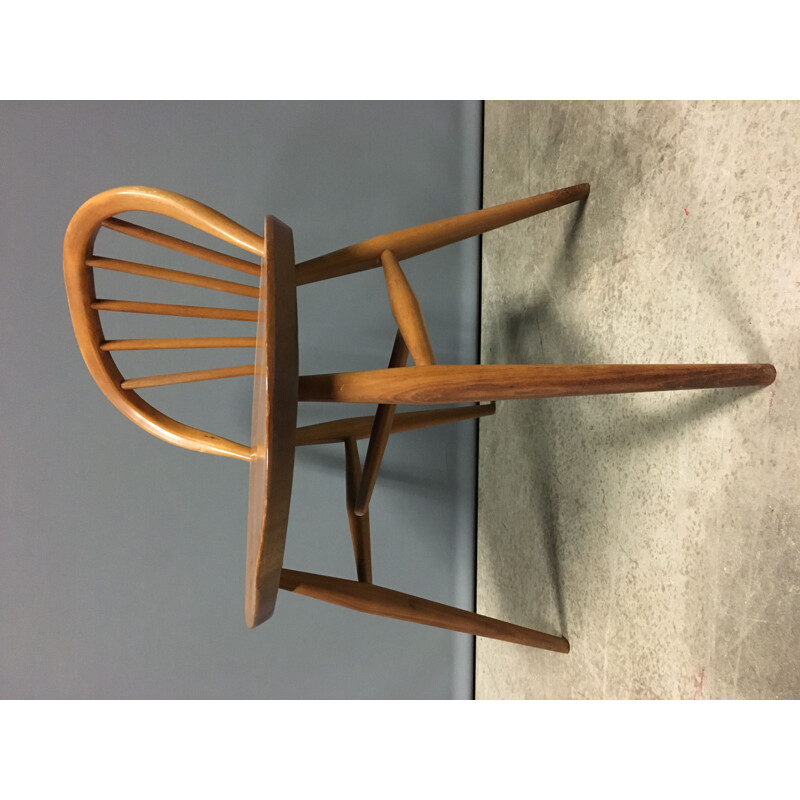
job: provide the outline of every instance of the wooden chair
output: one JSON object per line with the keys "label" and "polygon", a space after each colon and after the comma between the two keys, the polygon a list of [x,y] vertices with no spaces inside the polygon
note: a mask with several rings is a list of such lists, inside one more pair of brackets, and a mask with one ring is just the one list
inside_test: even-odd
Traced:
{"label": "wooden chair", "polygon": [[[116,188],[94,196],[79,208],[69,224],[64,242],[64,267],[69,306],[78,343],[88,369],[105,395],[125,416],[150,433],[174,445],[250,462],[246,579],[246,622],[252,628],[272,616],[279,588],[362,611],[565,653],[570,649],[566,639],[373,585],[368,506],[390,434],[494,413],[495,400],[771,384],[776,370],[767,364],[629,366],[547,365],[437,365],[417,299],[399,262],[428,251],[588,197],[589,184],[582,184],[381,236],[296,265],[291,229],[273,217],[266,217],[262,238],[201,203],[170,192],[141,186]],[[398,332],[387,369],[298,376],[297,286],[382,266]],[[341,441],[346,454],[346,503],[358,581],[301,572],[282,567],[296,447]],[[249,446],[185,425],[160,412],[136,394],[139,388],[248,375],[254,375],[252,430]],[[93,273],[100,268],[251,297],[259,304],[251,311],[96,298]],[[106,340],[99,312],[112,312],[249,321],[257,324],[253,337],[156,338]],[[244,348],[252,348],[255,356],[242,366],[125,379],[111,357],[117,351],[186,348]],[[94,252],[95,237],[102,227],[259,278],[258,286],[103,257]],[[119,214],[134,211],[163,215],[203,231],[260,259],[260,263],[224,254],[117,218]],[[296,427],[298,400],[377,404],[375,415]],[[472,403],[462,407],[395,413],[396,404],[439,404]],[[363,470],[355,441],[369,438]],[[406,366],[410,354],[415,366]]]}

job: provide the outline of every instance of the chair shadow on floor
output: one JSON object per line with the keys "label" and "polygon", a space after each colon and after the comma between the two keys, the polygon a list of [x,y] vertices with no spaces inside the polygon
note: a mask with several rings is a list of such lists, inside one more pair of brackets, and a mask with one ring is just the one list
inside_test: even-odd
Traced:
{"label": "chair shadow on floor", "polygon": [[[513,585],[502,579],[494,589],[499,608],[495,610],[506,618],[548,629],[558,622],[558,633],[570,639],[568,601],[576,588],[565,583],[562,555],[566,542],[587,557],[586,543],[576,542],[581,530],[564,530],[559,520],[559,497],[563,495],[558,469],[558,452],[582,453],[582,457],[570,460],[569,484],[580,486],[585,497],[594,497],[603,472],[614,468],[613,463],[592,457],[586,446],[590,426],[605,426],[617,450],[643,448],[675,437],[679,432],[736,405],[743,398],[760,390],[758,386],[732,389],[660,393],[665,407],[650,412],[614,413],[614,408],[629,409],[630,395],[524,400],[526,408],[515,413],[512,437],[523,436],[523,441],[502,440],[523,463],[519,469],[504,470],[500,487],[505,497],[522,498],[532,504],[536,527],[529,530],[537,552],[544,555],[543,569],[532,578],[540,580],[546,575],[555,609],[535,609],[536,619],[520,619],[520,598],[525,596],[525,586]],[[585,204],[578,204],[559,252],[548,267],[547,290],[535,304],[521,302],[502,311],[502,318],[483,328],[493,333],[492,340],[483,342],[483,349],[494,354],[505,363],[589,364],[612,363],[616,360],[590,343],[580,332],[580,321],[565,319],[564,306],[556,313],[550,297],[565,293],[581,277],[577,250],[585,213]],[[766,360],[763,343],[751,330],[746,332],[754,360]],[[490,535],[485,538],[483,556],[492,564],[495,560],[491,546],[496,540]],[[527,477],[527,486],[518,486],[510,475]],[[499,412],[496,420],[481,421],[486,426],[499,424],[504,416]],[[742,311],[732,308],[733,318],[738,320]],[[498,552],[496,564],[502,563],[503,556]],[[480,491],[494,491],[485,484]],[[491,468],[480,474],[492,475]]]}

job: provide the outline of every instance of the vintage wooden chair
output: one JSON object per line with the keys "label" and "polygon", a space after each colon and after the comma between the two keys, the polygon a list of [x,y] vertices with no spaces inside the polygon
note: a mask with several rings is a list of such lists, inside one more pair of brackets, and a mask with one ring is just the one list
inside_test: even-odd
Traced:
{"label": "vintage wooden chair", "polygon": [[[294,258],[292,230],[274,217],[266,217],[262,238],[203,204],[171,192],[139,186],[117,188],[96,195],[79,208],[69,224],[64,242],[64,269],[69,306],[78,343],[87,367],[104,394],[125,416],[150,433],[174,445],[250,462],[245,608],[247,624],[253,628],[272,616],[279,587],[361,611],[566,653],[570,649],[566,639],[377,586],[372,581],[368,506],[388,438],[393,433],[492,414],[495,400],[771,384],[776,370],[768,364],[627,366],[613,365],[437,365],[420,308],[399,262],[431,250],[588,197],[589,184],[582,184],[374,238],[296,265]],[[377,267],[382,267],[398,332],[387,369],[299,376],[296,295],[297,286]],[[282,567],[296,447],[341,441],[346,453],[346,502],[358,581],[300,572]],[[254,380],[251,443],[247,446],[183,424],[159,412],[136,393],[140,388],[253,374]],[[96,298],[93,272],[98,269],[111,270],[251,297],[259,302],[257,311]],[[116,312],[256,322],[253,337],[157,338],[105,340],[99,312]],[[102,257],[94,252],[95,237],[102,227],[260,278],[259,287],[159,267]],[[111,356],[116,351],[252,347],[255,357],[243,366],[125,379]],[[259,258],[261,263],[228,255],[116,218],[119,214],[135,211],[162,215],[192,226]],[[298,400],[378,404],[375,416],[350,418],[296,428]],[[438,404],[467,402],[474,405],[395,414],[396,404]],[[369,438],[363,471],[355,441]],[[415,366],[405,366],[410,353]]]}

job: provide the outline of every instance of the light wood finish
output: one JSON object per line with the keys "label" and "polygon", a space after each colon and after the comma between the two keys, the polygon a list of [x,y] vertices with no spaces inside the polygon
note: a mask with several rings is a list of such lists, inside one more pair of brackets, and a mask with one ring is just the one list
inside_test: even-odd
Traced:
{"label": "light wood finish", "polygon": [[160,338],[109,340],[102,343],[99,348],[104,351],[130,351],[176,349],[229,348],[251,348],[256,346],[256,337],[192,337],[188,338]]}
{"label": "light wood finish", "polygon": [[295,451],[295,432],[297,420],[298,348],[296,289],[294,281],[294,258],[292,229],[270,215],[265,220],[265,254],[261,273],[255,368],[253,391],[251,438],[253,457],[250,464],[250,473],[245,586],[245,616],[248,627],[254,627],[269,618],[274,611],[283,559],[289,514]]}
{"label": "light wood finish", "polygon": [[769,385],[775,378],[774,366],[766,364],[721,364],[714,365],[507,365],[429,366],[303,376],[300,380],[300,400],[364,403],[425,404],[639,392]]}
{"label": "light wood finish", "polygon": [[97,311],[109,311],[131,313],[226,320],[249,321],[253,322],[257,321],[257,312],[246,310],[183,305],[106,299],[100,299],[92,302],[90,308]]}
{"label": "light wood finish", "polygon": [[260,266],[240,258],[227,255],[150,229],[127,221],[115,218],[105,220],[101,223],[102,227],[162,246],[200,259],[258,277],[260,273]]}
{"label": "light wood finish", "polygon": [[258,298],[258,287],[249,286],[234,282],[210,278],[200,275],[133,262],[102,257],[94,257],[87,260],[87,266],[113,271],[169,281],[247,297]]}
{"label": "light wood finish", "polygon": [[399,263],[390,250],[386,250],[380,256],[390,301],[391,310],[400,332],[416,365],[429,365],[436,364],[427,329],[418,299],[412,289]]}
{"label": "light wood finish", "polygon": [[[365,515],[377,477],[390,433],[392,429],[396,406],[392,404],[381,404],[377,407],[370,436],[364,467],[364,472],[354,505],[354,513],[359,516]],[[408,358],[409,350],[402,332],[398,329],[389,363],[389,370],[404,367]]]}
{"label": "light wood finish", "polygon": [[[426,428],[447,423],[474,419],[494,414],[496,409],[495,403],[398,413],[393,416],[391,434]],[[359,440],[369,438],[375,420],[374,416],[360,416],[309,425],[298,428],[296,434],[296,446],[304,446],[343,442],[349,437]]]}
{"label": "light wood finish", "polygon": [[299,285],[349,274],[379,266],[381,253],[390,249],[400,261],[489,231],[558,207],[585,199],[589,194],[589,185],[585,183],[523,199],[376,237],[301,263],[297,267],[297,281]]}
{"label": "light wood finish", "polygon": [[[103,192],[91,198],[81,206],[70,221],[65,235],[63,251],[64,275],[70,312],[79,348],[89,371],[103,393],[125,416],[148,432],[170,443],[196,451],[221,455],[249,461],[251,457],[250,447],[178,422],[147,403],[134,391],[122,389],[123,377],[108,350],[101,349],[105,341],[99,312],[104,309],[140,313],[175,313],[194,316],[191,307],[169,306],[162,304],[126,304],[120,301],[96,301],[93,270],[85,265],[87,260],[96,256],[94,252],[95,239],[102,223],[115,215],[131,211],[149,212],[170,217],[261,257],[264,249],[263,238],[249,231],[211,208],[184,196],[151,187],[127,186]],[[246,312],[235,319],[255,319],[255,312]],[[213,310],[199,309],[198,314],[204,316],[213,315]]]}
{"label": "light wood finish", "polygon": [[545,633],[371,584],[292,570],[283,568],[280,585],[282,589],[355,610],[373,614],[535,647],[561,653],[568,653],[571,647],[565,638]]}
{"label": "light wood finish", "polygon": [[[245,584],[245,616],[248,627],[255,626],[272,616],[279,588],[366,612],[565,653],[570,649],[566,639],[373,585],[368,506],[389,434],[495,413],[495,404],[395,413],[398,403],[424,404],[630,392],[768,385],[775,379],[775,368],[767,364],[673,365],[522,365],[436,365],[420,306],[399,264],[401,260],[588,197],[589,184],[579,185],[385,235],[295,265],[292,230],[273,217],[266,217],[262,238],[206,206],[179,195],[145,187],[124,187],[99,194],[82,205],[69,224],[64,244],[64,271],[71,316],[81,352],[92,376],[112,403],[140,427],[174,445],[250,461],[250,477]],[[383,265],[392,311],[399,328],[388,369],[298,377],[297,285],[373,268]],[[344,441],[346,460],[346,502],[358,582],[282,569],[296,446]],[[137,388],[253,373],[252,438],[249,447],[179,423],[147,404],[135,393]],[[259,298],[258,311],[96,299],[93,268],[104,268]],[[150,265],[100,257],[93,249],[100,226],[260,277],[259,289]],[[100,320],[101,310],[257,322],[256,336],[120,339],[105,341]],[[125,380],[112,359],[114,351],[254,346],[255,364]],[[260,266],[113,217],[127,211],[157,212],[261,257]],[[378,404],[375,415],[297,427],[298,400]],[[370,437],[362,471],[356,441]],[[416,366],[405,367],[410,349]]]}
{"label": "light wood finish", "polygon": [[254,372],[253,364],[233,367],[219,368],[182,372],[124,380],[121,385],[126,390],[188,383],[246,376],[252,376]]}
{"label": "light wood finish", "polygon": [[349,436],[345,441],[346,465],[346,505],[352,540],[358,580],[362,582],[372,583],[372,568],[369,514],[357,515],[355,511],[356,495],[362,480],[362,472],[356,440]]}

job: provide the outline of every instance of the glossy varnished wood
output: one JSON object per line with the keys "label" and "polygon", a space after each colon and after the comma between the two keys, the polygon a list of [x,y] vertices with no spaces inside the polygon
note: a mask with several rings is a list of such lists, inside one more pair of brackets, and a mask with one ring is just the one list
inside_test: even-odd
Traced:
{"label": "glossy varnished wood", "polygon": [[[370,436],[365,460],[363,477],[360,483],[354,505],[354,513],[359,516],[367,514],[367,508],[377,477],[388,440],[392,430],[396,407],[394,404],[380,404],[377,408]],[[405,366],[409,354],[409,350],[402,332],[398,330],[389,363],[389,369],[401,368]]]}
{"label": "glossy varnished wood", "polygon": [[87,260],[87,266],[134,275],[169,281],[246,297],[258,298],[258,287],[250,286],[230,281],[210,278],[200,275],[129,261],[104,257],[92,257]]}
{"label": "glossy varnished wood", "polygon": [[255,627],[272,615],[278,590],[289,515],[294,463],[298,380],[298,347],[296,291],[294,279],[294,254],[292,230],[270,215],[265,221],[265,252],[261,276],[252,407],[251,444],[253,456],[250,465],[249,497],[245,586],[245,616],[248,627]]}
{"label": "glossy varnished wood", "polygon": [[367,240],[301,263],[297,266],[297,281],[298,285],[349,274],[379,266],[381,253],[390,249],[399,261],[451,244],[564,205],[585,199],[589,194],[589,183],[574,186],[514,201],[442,220],[413,227]]}
{"label": "glossy varnished wood", "polygon": [[106,299],[99,299],[91,302],[90,309],[97,311],[108,311],[130,313],[213,319],[257,322],[257,312],[248,310],[174,304]]}
{"label": "glossy varnished wood", "polygon": [[[220,253],[211,249],[188,242],[178,238],[155,231],[143,226],[113,217],[102,221],[102,227],[121,233],[216,264],[258,277],[260,273],[260,266],[243,259]],[[255,249],[250,250],[255,253]]]}
{"label": "glossy varnished wood", "polygon": [[237,377],[252,376],[254,372],[253,364],[238,366],[190,371],[122,380],[121,387],[126,390],[188,383],[224,379]]}
{"label": "glossy varnished wood", "polygon": [[564,638],[520,626],[375,585],[287,569],[283,569],[280,584],[282,589],[348,608],[372,614],[525,645],[561,653],[568,653],[570,648],[568,641]]}
{"label": "glossy varnished wood", "polygon": [[300,379],[300,399],[306,401],[367,403],[424,404],[603,394],[769,385],[775,379],[775,368],[768,364],[722,364],[710,365],[508,365],[428,366],[304,376]]}
{"label": "glossy varnished wood", "polygon": [[[126,186],[103,192],[89,199],[73,215],[65,234],[63,250],[64,277],[72,323],[80,350],[89,371],[102,392],[126,417],[145,430],[169,443],[190,449],[250,461],[251,447],[184,424],[166,415],[142,399],[135,391],[121,388],[124,378],[114,361],[110,350],[102,347],[105,342],[100,316],[100,311],[108,311],[231,319],[256,320],[256,312],[243,312],[153,303],[143,303],[96,299],[93,270],[87,266],[87,261],[98,256],[94,251],[95,240],[102,224],[129,233],[146,229],[110,219],[116,214],[132,211],[160,214],[179,221],[260,257],[263,252],[263,239],[213,209],[187,197],[163,190],[141,186]],[[173,245],[181,240],[166,237]]]}
{"label": "glossy varnished wood", "polygon": [[101,343],[100,349],[104,351],[128,351],[174,349],[236,348],[253,348],[256,344],[256,337],[190,337],[186,338],[153,338],[110,340]]}
{"label": "glossy varnished wood", "polygon": [[392,313],[402,336],[416,365],[426,365],[435,364],[435,359],[429,336],[419,302],[397,260],[392,252],[388,250],[382,253],[381,257]]}

